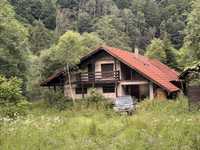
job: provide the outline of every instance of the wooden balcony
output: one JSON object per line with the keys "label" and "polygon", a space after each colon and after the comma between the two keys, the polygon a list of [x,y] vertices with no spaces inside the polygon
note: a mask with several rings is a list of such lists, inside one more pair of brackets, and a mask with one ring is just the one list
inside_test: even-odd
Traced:
{"label": "wooden balcony", "polygon": [[76,74],[76,81],[79,83],[83,83],[87,84],[88,82],[88,84],[93,83],[113,83],[120,80],[120,76],[119,71],[111,71],[107,72],[93,72],[89,73],[89,72],[84,73],[80,73]]}

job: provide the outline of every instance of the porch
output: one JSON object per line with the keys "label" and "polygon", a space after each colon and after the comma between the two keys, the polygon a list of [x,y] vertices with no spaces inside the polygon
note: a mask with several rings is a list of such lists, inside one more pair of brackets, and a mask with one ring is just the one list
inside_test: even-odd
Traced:
{"label": "porch", "polygon": [[129,95],[139,100],[139,101],[144,99],[147,98],[153,99],[154,98],[154,94],[153,83],[148,81],[121,81],[118,88],[119,88],[118,93],[119,93],[118,95],[120,96]]}

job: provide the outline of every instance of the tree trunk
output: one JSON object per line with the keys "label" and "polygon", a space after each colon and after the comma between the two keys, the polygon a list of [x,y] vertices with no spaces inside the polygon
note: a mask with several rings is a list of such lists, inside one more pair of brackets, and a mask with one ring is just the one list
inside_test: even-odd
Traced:
{"label": "tree trunk", "polygon": [[68,67],[66,69],[65,67],[65,72],[67,72],[68,79],[70,92],[71,93],[71,97],[73,101],[74,104],[75,102],[75,101],[72,89],[71,77],[69,68],[69,64],[65,65]]}

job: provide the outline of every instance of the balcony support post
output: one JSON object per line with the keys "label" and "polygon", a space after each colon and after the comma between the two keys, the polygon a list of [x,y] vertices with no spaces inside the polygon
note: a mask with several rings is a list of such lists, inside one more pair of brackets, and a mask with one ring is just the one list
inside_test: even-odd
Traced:
{"label": "balcony support post", "polygon": [[82,82],[81,83],[82,94],[82,98],[84,98],[84,86]]}
{"label": "balcony support post", "polygon": [[118,76],[117,71],[117,61],[115,57],[114,60],[114,70],[113,74],[115,82],[115,92],[117,98],[118,96],[118,87],[117,80]]}
{"label": "balcony support post", "polygon": [[93,83],[92,81],[92,87],[95,88],[95,71],[92,75],[92,79]]}

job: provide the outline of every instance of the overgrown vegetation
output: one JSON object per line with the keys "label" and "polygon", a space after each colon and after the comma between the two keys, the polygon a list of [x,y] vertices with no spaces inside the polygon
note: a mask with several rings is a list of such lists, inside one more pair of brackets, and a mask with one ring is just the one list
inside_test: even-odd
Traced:
{"label": "overgrown vegetation", "polygon": [[107,109],[97,109],[93,107],[86,108],[76,107],[59,112],[54,109],[49,109],[41,102],[32,104],[32,109],[28,116],[20,118],[14,121],[4,118],[1,119],[0,149],[27,149],[31,150],[40,149],[66,149],[70,150],[81,149],[87,150],[88,149],[128,150],[133,149],[158,149],[162,150],[171,149],[178,150],[182,149],[187,150],[198,150],[200,147],[200,116],[199,112],[188,112],[187,103],[186,99],[180,98],[179,100],[162,102],[156,101],[145,101],[138,105],[137,111],[133,116],[129,116],[116,114],[111,110]]}
{"label": "overgrown vegetation", "polygon": [[22,81],[16,78],[6,79],[5,77],[1,76],[0,77],[0,118],[4,117],[8,117],[13,118],[17,117],[20,115],[26,115],[26,113],[28,109],[28,102],[27,102],[25,97],[22,94]]}

